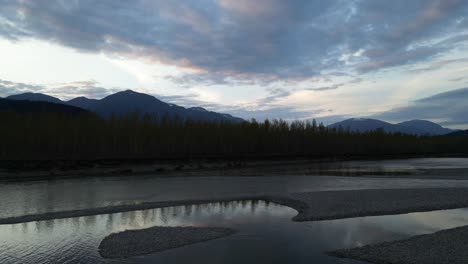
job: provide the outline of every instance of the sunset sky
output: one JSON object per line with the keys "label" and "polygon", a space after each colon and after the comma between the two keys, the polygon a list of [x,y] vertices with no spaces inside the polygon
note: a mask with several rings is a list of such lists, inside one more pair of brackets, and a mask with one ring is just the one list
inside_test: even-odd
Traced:
{"label": "sunset sky", "polygon": [[138,1],[94,0],[0,0],[0,97],[26,92],[42,92],[65,100],[80,96],[100,98],[115,92],[129,89],[153,95],[164,101],[186,106],[202,106],[211,110],[230,113],[241,117],[299,119],[316,118],[326,123],[330,123],[352,117],[370,117],[392,122],[414,119],[428,119],[453,128],[468,128],[468,80],[468,0],[320,0],[289,1],[283,0],[143,0]]}

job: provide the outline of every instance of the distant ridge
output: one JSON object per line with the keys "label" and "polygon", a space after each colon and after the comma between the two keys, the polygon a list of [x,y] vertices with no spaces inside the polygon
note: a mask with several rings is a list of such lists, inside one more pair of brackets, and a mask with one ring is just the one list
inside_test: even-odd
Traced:
{"label": "distant ridge", "polygon": [[61,99],[40,93],[35,93],[27,92],[29,93],[25,93],[14,95],[9,96],[5,99],[16,100],[20,100],[35,101],[39,101],[57,103],[63,103],[63,101],[59,100]]}
{"label": "distant ridge", "polygon": [[57,98],[48,95],[37,93],[24,93],[7,97],[7,99],[16,100],[38,101],[58,103],[81,108],[90,111],[94,112],[103,117],[107,118],[114,114],[121,115],[133,112],[137,112],[144,114],[158,115],[160,117],[167,115],[172,118],[177,117],[187,120],[202,121],[218,121],[243,122],[244,120],[230,115],[209,111],[200,107],[185,108],[177,105],[166,103],[151,95],[140,93],[130,90],[126,90],[108,96],[102,99],[91,99],[84,97],[78,97],[68,101],[63,101]]}
{"label": "distant ridge", "polygon": [[406,127],[416,129],[428,134],[433,135],[442,135],[450,133],[454,131],[454,130],[442,127],[441,125],[425,120],[410,120],[412,121],[408,121],[402,122],[398,124],[397,125]]}
{"label": "distant ridge", "polygon": [[376,119],[362,118],[351,118],[328,126],[336,129],[340,127],[343,129],[348,130],[355,132],[365,132],[374,131],[378,129],[382,129],[388,133],[399,133],[417,135],[444,135],[453,132],[453,130],[446,128],[444,128],[438,124],[425,120],[414,120],[402,122],[403,123],[393,124]]}
{"label": "distant ridge", "polygon": [[447,136],[468,136],[468,130],[458,130],[460,131],[455,131],[448,134],[445,135]]}
{"label": "distant ridge", "polygon": [[0,111],[12,111],[20,113],[61,113],[71,115],[90,114],[90,112],[81,108],[75,107],[73,106],[56,103],[41,101],[22,100],[18,100],[4,99],[0,98]]}
{"label": "distant ridge", "polygon": [[77,107],[79,107],[85,109],[90,109],[100,100],[85,98],[87,97],[78,97],[63,103]]}

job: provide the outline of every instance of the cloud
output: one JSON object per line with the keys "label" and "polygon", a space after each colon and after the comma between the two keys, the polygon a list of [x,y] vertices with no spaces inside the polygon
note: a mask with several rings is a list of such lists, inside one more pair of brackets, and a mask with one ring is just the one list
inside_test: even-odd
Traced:
{"label": "cloud", "polygon": [[5,97],[14,94],[16,94],[28,92],[34,92],[42,89],[45,87],[38,85],[34,85],[22,83],[18,83],[0,79],[0,96]]}
{"label": "cloud", "polygon": [[393,109],[392,110],[375,115],[374,117],[395,121],[400,121],[412,119],[425,119],[432,120],[444,125],[455,127],[459,126],[464,127],[468,127],[468,103],[468,88],[463,88],[441,93],[414,101],[407,106]]}
{"label": "cloud", "polygon": [[[271,95],[258,100],[251,104],[228,105],[209,102],[197,99],[199,95],[195,93],[184,95],[165,96],[156,94],[153,95],[166,102],[176,104],[185,107],[191,107],[195,106],[202,107],[208,110],[213,111],[227,113],[248,120],[254,118],[259,121],[263,121],[266,119],[282,119],[286,120],[301,119],[309,119],[319,114],[331,112],[327,110],[318,109],[309,111],[301,110],[292,107],[276,105],[274,101],[282,97],[282,95],[287,96],[288,92],[280,88],[271,90]],[[323,120],[329,120],[327,116]],[[330,117],[334,120],[337,118]]]}
{"label": "cloud", "polygon": [[428,66],[420,68],[409,70],[409,72],[416,73],[418,73],[432,71],[440,69],[448,65],[453,64],[464,63],[468,62],[468,58],[459,58],[457,59],[441,60],[433,63]]}
{"label": "cloud", "polygon": [[468,76],[459,76],[461,77],[457,77],[449,79],[449,81],[454,82],[456,82],[468,79]]}
{"label": "cloud", "polygon": [[[468,11],[468,1],[460,0],[367,1],[347,0],[313,1],[297,0],[261,0],[257,1],[241,0],[153,0],[118,1],[108,0],[97,1],[83,0],[64,1],[60,0],[0,0],[0,36],[15,41],[32,38],[56,43],[84,52],[101,53],[119,57],[128,57],[146,61],[154,61],[179,66],[194,72],[192,76],[185,77],[185,81],[197,83],[223,83],[228,78],[239,80],[252,80],[259,79],[269,82],[287,79],[302,79],[318,75],[325,71],[348,71],[362,73],[374,72],[391,67],[410,65],[436,57],[455,48],[457,43],[466,43],[467,37],[464,17]],[[449,38],[453,41],[436,41]]]}
{"label": "cloud", "polygon": [[250,110],[247,108],[242,108],[240,107],[236,108],[226,109],[226,112],[239,117],[246,119],[254,118],[259,121],[263,121],[266,119],[281,119],[288,120],[303,119],[307,119],[311,118],[315,115],[324,112],[325,110],[306,111],[302,111],[297,109],[293,107],[286,107],[276,106],[278,107],[273,107],[266,109],[260,109],[262,110],[256,109]]}
{"label": "cloud", "polygon": [[209,102],[197,99],[199,95],[195,93],[185,95],[165,96],[155,94],[155,96],[163,101],[187,107],[197,106],[205,108],[212,111],[223,112],[246,119],[254,118],[261,121],[268,119],[301,119],[308,118],[321,111],[316,110],[312,111],[302,111],[292,107],[281,106],[276,103],[277,100],[289,96],[291,92],[281,88],[272,88],[269,90],[270,94],[263,98],[256,100],[252,103],[233,105],[229,105]]}
{"label": "cloud", "polygon": [[79,81],[64,83],[53,84],[45,86],[45,87],[39,91],[43,93],[61,98],[65,100],[69,100],[81,96],[99,99],[116,92],[124,89],[120,88],[105,88],[100,86],[99,83],[93,80],[89,80],[87,81]]}
{"label": "cloud", "polygon": [[195,93],[190,93],[192,94],[180,95],[171,95],[169,96],[165,95],[153,94],[155,97],[165,102],[166,102],[178,105],[185,107],[201,107],[213,110],[215,110],[222,106],[221,105],[212,103],[197,99],[199,95]]}
{"label": "cloud", "polygon": [[289,90],[284,88],[270,88],[268,89],[269,95],[263,98],[257,100],[256,104],[260,106],[267,106],[275,104],[277,100],[288,97],[293,93]]}
{"label": "cloud", "polygon": [[[305,90],[312,91],[320,91],[335,90],[345,85],[343,83],[339,83],[330,86],[326,86],[314,88],[308,88]],[[349,83],[354,83],[360,81],[359,79],[354,79]]]}
{"label": "cloud", "polygon": [[6,97],[6,96],[28,92],[41,93],[57,97],[63,100],[68,100],[82,96],[99,99],[123,89],[115,88],[108,88],[100,87],[98,82],[94,81],[95,80],[81,81],[43,85],[35,85],[8,81],[0,79],[0,96]]}

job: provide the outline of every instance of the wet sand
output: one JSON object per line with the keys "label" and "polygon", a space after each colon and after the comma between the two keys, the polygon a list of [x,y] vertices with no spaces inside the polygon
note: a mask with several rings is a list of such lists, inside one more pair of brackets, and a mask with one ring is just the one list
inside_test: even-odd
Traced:
{"label": "wet sand", "polygon": [[411,189],[387,189],[339,191],[329,191],[258,196],[229,197],[207,200],[186,200],[144,203],[65,211],[26,215],[0,219],[0,224],[14,224],[27,222],[106,214],[175,206],[242,200],[262,200],[276,203],[294,208],[298,211],[298,215],[293,218],[294,221],[312,221],[338,219],[353,217],[396,214],[468,207],[468,188],[413,188]]}
{"label": "wet sand", "polygon": [[233,229],[213,227],[153,227],[151,228],[136,230],[129,230],[118,233],[114,233],[103,239],[99,246],[99,252],[102,257],[107,258],[126,258],[134,256],[139,256],[197,243],[215,239],[231,235],[236,232]]}
{"label": "wet sand", "polygon": [[350,249],[345,249],[329,252],[329,255],[343,258],[347,258],[366,261],[378,264],[432,264],[436,263],[441,264],[464,264],[468,262],[468,226],[440,231],[432,234],[416,236],[408,239],[371,245]]}

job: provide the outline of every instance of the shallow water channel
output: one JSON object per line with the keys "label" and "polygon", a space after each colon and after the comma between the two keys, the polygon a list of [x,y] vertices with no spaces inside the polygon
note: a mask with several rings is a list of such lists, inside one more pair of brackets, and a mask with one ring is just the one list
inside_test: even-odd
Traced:
{"label": "shallow water channel", "polygon": [[[0,263],[326,263],[364,263],[355,261],[325,256],[324,251],[404,238],[415,235],[434,232],[440,230],[468,224],[468,209],[460,209],[388,216],[366,217],[338,220],[300,223],[290,221],[297,211],[288,207],[262,201],[239,201],[185,206],[180,206],[112,214],[34,222],[10,225],[0,225]],[[238,230],[236,235],[144,256],[118,260],[108,260],[101,258],[97,249],[101,240],[109,234],[129,229],[139,229],[154,226],[211,226],[230,227]]]}

